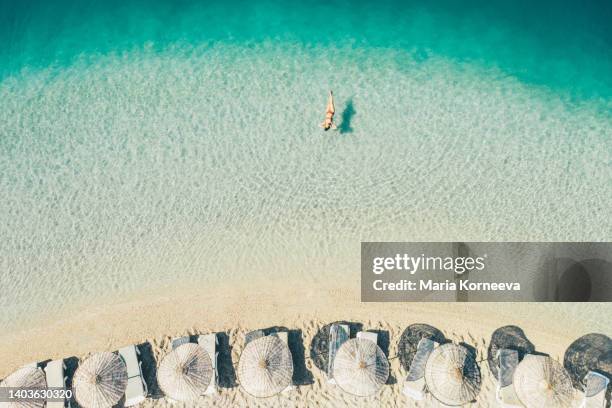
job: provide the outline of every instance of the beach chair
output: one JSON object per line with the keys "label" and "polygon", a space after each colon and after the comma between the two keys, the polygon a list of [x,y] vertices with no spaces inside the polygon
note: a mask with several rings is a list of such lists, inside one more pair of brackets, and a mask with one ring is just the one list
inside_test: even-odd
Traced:
{"label": "beach chair", "polygon": [[403,394],[414,400],[420,401],[424,399],[426,394],[425,371],[425,367],[428,359],[431,353],[438,343],[428,338],[422,338],[418,343],[416,352],[410,365],[409,371],[402,389]]}
{"label": "beach chair", "polygon": [[171,342],[172,346],[172,350],[173,350],[182,345],[190,342],[190,336],[182,336],[184,337],[174,338],[173,338]]}
{"label": "beach chair", "polygon": [[501,407],[523,407],[515,391],[513,383],[513,378],[514,372],[519,363],[519,355],[516,350],[500,349],[497,353],[497,357],[499,365],[498,378],[498,384],[496,390],[496,398]]}
{"label": "beach chair", "polygon": [[[289,348],[288,337],[288,332],[286,331],[280,331],[282,332],[277,332],[270,334],[277,337],[285,343]],[[285,388],[282,392],[285,393],[294,390],[296,387],[292,384],[291,384]]]}
{"label": "beach chair", "polygon": [[211,360],[214,376],[206,391],[205,390],[204,395],[213,395],[218,393],[217,385],[218,379],[218,354],[217,350],[218,346],[218,339],[216,333],[212,333],[210,334],[202,335],[198,336],[198,343],[208,354]]}
{"label": "beach chair", "polygon": [[333,362],[338,351],[341,345],[350,338],[350,329],[349,325],[343,324],[332,324],[330,328],[329,335],[328,350],[329,348],[328,365],[327,371],[328,377],[328,382],[331,384],[335,384],[335,380],[333,378]]}
{"label": "beach chair", "polygon": [[606,393],[610,380],[605,376],[597,372],[589,371],[585,378],[586,386],[584,399],[579,408],[606,408]]}
{"label": "beach chair", "polygon": [[128,378],[127,387],[125,393],[125,399],[124,406],[127,407],[136,405],[144,401],[148,393],[147,386],[142,373],[142,364],[139,360],[140,353],[135,345],[131,345],[122,348],[118,351],[120,356],[126,365]]}
{"label": "beach chair", "polygon": [[245,335],[245,343],[247,344],[252,341],[258,338],[266,336],[265,335],[263,330],[256,330],[250,332]]}
{"label": "beach chair", "polygon": [[[66,389],[66,384],[67,378],[65,374],[66,367],[63,360],[55,360],[47,363],[44,369],[46,379],[47,387],[57,389]],[[64,408],[67,402],[65,399],[61,401],[57,400],[47,400],[45,407],[49,408]]]}
{"label": "beach chair", "polygon": [[359,331],[356,336],[358,339],[362,339],[369,340],[377,344],[378,337],[377,333],[364,331]]}

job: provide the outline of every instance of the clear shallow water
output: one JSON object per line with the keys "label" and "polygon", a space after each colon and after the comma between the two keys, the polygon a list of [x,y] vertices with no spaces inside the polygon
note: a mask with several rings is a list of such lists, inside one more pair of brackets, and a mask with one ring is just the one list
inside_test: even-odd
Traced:
{"label": "clear shallow water", "polygon": [[[612,197],[612,61],[609,5],[592,3],[587,7],[541,7],[465,3],[461,8],[446,3],[433,8],[420,4],[313,3],[292,9],[275,2],[197,4],[160,2],[154,7],[126,1],[97,6],[1,3],[0,40],[0,239],[0,327],[73,304],[95,303],[179,280],[196,284],[219,279],[242,279],[257,275],[283,280],[287,274],[325,283],[326,276],[357,276],[360,240],[610,240]],[[335,90],[342,133],[323,133],[319,128],[328,87]]]}

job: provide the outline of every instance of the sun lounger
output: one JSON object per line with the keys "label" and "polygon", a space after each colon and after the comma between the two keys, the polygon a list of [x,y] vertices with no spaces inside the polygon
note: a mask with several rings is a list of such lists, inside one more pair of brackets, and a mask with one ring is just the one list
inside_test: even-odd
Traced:
{"label": "sun lounger", "polygon": [[217,349],[218,345],[218,341],[216,333],[212,333],[210,334],[202,335],[198,336],[198,343],[208,354],[211,360],[214,373],[214,376],[206,391],[205,390],[204,395],[212,395],[218,393],[217,385],[218,377],[218,367],[217,363],[218,359],[218,354]]}
{"label": "sun lounger", "polygon": [[183,336],[185,337],[181,337],[172,339],[172,348],[173,350],[182,345],[190,342],[190,336]]}
{"label": "sun lounger", "polygon": [[335,381],[333,378],[333,362],[337,353],[337,352],[342,344],[349,339],[350,335],[350,329],[349,325],[343,324],[332,324],[330,328],[329,336],[328,351],[329,349],[328,367],[327,371],[328,377],[328,382],[335,385]]}
{"label": "sun lounger", "polygon": [[[66,368],[63,360],[55,360],[47,363],[44,369],[47,385],[48,388],[59,389],[66,389],[66,382],[67,378],[64,374]],[[56,400],[51,401],[46,401],[46,408],[63,408],[67,405],[65,400],[60,401]]]}
{"label": "sun lounger", "polygon": [[513,383],[513,378],[514,372],[519,363],[519,356],[518,351],[506,349],[500,349],[497,353],[497,357],[499,364],[498,379],[499,377],[496,393],[496,398],[502,407],[523,407],[515,391]]}
{"label": "sun lounger", "polygon": [[608,385],[610,381],[607,377],[597,372],[589,371],[585,378],[586,386],[585,396],[580,408],[606,408],[606,393]]}
{"label": "sun lounger", "polygon": [[377,344],[378,337],[377,333],[364,331],[359,331],[356,336],[358,339],[362,339],[369,340]]}
{"label": "sun lounger", "polygon": [[423,400],[426,394],[425,373],[425,367],[428,359],[431,353],[438,343],[428,338],[422,338],[418,343],[416,352],[411,362],[408,374],[403,386],[403,394],[417,401]]}
{"label": "sun lounger", "polygon": [[280,339],[288,346],[288,332],[284,331],[279,331],[281,332],[276,332],[271,334],[271,335],[279,338]]}
{"label": "sun lounger", "polygon": [[130,345],[119,350],[119,354],[125,363],[126,364],[128,379],[127,387],[125,393],[125,401],[124,406],[127,407],[138,404],[144,401],[148,393],[147,387],[142,372],[141,362],[139,360],[139,352],[136,346]]}
{"label": "sun lounger", "polygon": [[247,344],[252,341],[258,338],[266,336],[265,335],[263,331],[264,330],[257,330],[249,332],[245,336],[245,343]]}

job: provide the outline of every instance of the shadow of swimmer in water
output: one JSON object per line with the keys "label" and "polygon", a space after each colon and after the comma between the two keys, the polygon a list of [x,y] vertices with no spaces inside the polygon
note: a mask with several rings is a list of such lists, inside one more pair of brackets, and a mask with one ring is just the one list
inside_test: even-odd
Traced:
{"label": "shadow of swimmer in water", "polygon": [[354,108],[353,98],[350,98],[346,103],[341,115],[341,121],[339,126],[339,130],[341,134],[350,133],[354,130],[351,125],[351,121],[354,115],[357,113]]}

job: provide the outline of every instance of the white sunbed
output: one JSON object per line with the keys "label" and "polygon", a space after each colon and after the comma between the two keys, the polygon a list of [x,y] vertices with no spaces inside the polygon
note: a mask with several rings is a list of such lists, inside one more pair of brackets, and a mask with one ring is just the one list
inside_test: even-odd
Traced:
{"label": "white sunbed", "polygon": [[190,336],[182,336],[184,337],[174,338],[173,338],[171,342],[172,346],[172,350],[173,350],[182,345],[190,342]]}
{"label": "white sunbed", "polygon": [[328,348],[329,352],[328,359],[328,366],[327,370],[328,378],[328,382],[331,384],[335,384],[335,380],[333,378],[333,362],[338,351],[341,345],[350,338],[350,329],[349,325],[343,324],[331,324],[329,334]]}
{"label": "white sunbed", "polygon": [[425,371],[425,367],[428,359],[431,353],[438,343],[428,338],[422,338],[418,343],[416,352],[410,364],[410,368],[402,389],[403,394],[415,400],[419,401],[424,399],[426,394]]}
{"label": "white sunbed", "polygon": [[584,399],[580,407],[583,408],[606,408],[606,393],[610,380],[605,376],[597,372],[589,371],[585,379],[586,383],[586,387]]}
{"label": "white sunbed", "polygon": [[147,387],[142,372],[141,362],[139,360],[139,352],[136,346],[130,345],[119,350],[119,354],[125,363],[126,364],[128,379],[127,387],[125,393],[125,401],[124,406],[127,407],[135,405],[144,401],[148,393]]}
{"label": "white sunbed", "polygon": [[218,345],[218,341],[216,333],[209,334],[203,335],[198,336],[198,343],[208,354],[211,360],[214,376],[204,394],[205,395],[212,395],[218,393],[217,385],[218,379],[218,354],[217,349]]}
{"label": "white sunbed", "polygon": [[496,390],[496,398],[502,407],[523,407],[515,391],[513,383],[513,377],[515,370],[519,363],[519,355],[516,350],[504,349],[500,349],[497,353],[497,357],[499,365],[498,376],[498,384]]}
{"label": "white sunbed", "polygon": [[263,330],[253,330],[255,331],[248,332],[245,336],[245,344],[249,344],[248,343],[261,337],[264,337],[265,335]]}
{"label": "white sunbed", "polygon": [[362,339],[369,340],[377,344],[378,338],[378,337],[377,333],[364,331],[359,331],[356,336],[358,339]]}
{"label": "white sunbed", "polygon": [[[47,387],[57,389],[65,389],[67,377],[65,377],[65,371],[66,367],[63,360],[55,360],[47,363],[44,369],[46,379]],[[46,408],[64,408],[66,404],[65,400],[60,401],[56,400],[51,401],[46,401]]]}

